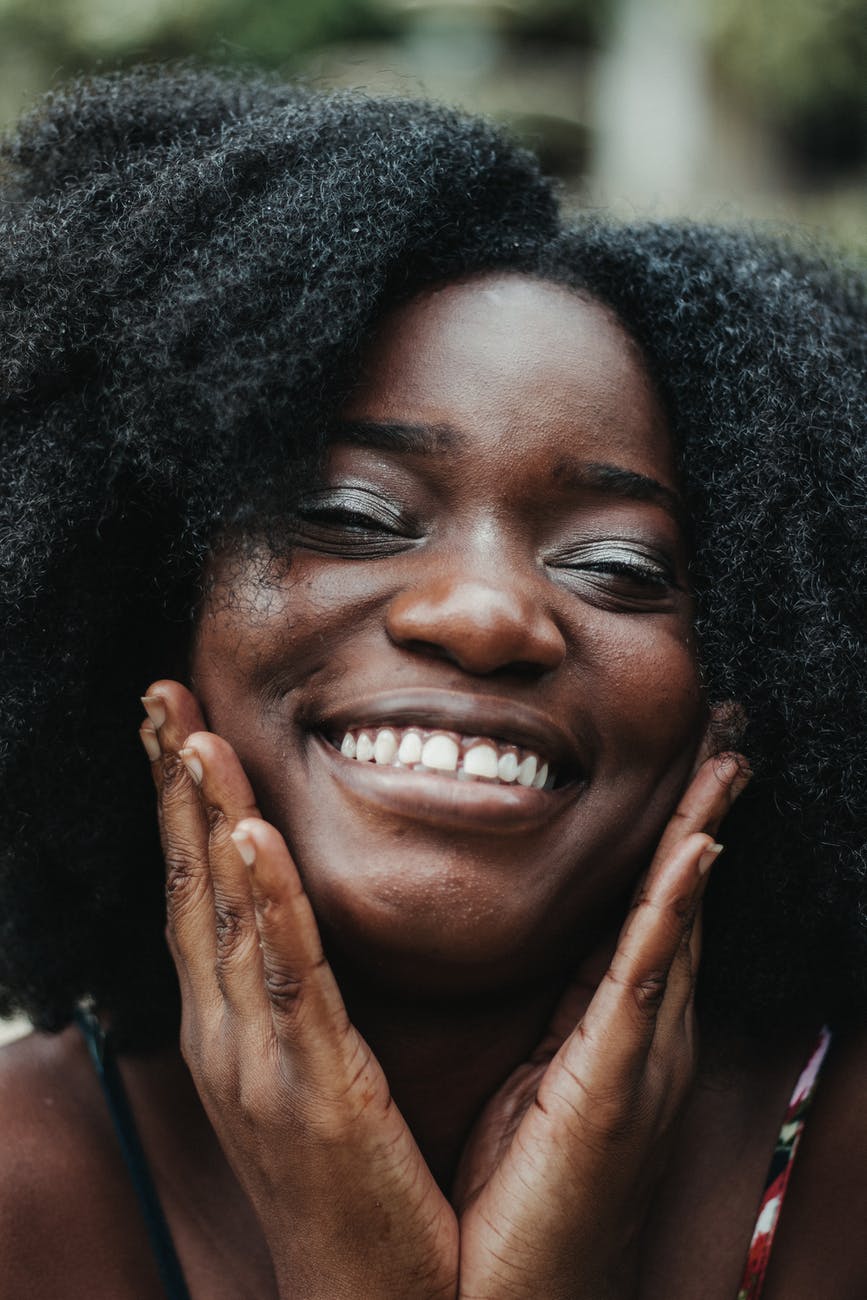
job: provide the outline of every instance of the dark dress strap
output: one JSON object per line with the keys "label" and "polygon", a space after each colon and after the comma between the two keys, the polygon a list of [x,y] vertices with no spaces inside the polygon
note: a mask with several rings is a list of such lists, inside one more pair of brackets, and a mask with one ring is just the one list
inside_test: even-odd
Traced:
{"label": "dark dress strap", "polygon": [[143,1150],[128,1099],[111,1045],[110,1035],[103,1030],[94,1014],[83,1008],[78,1008],[75,1017],[85,1039],[102,1088],[120,1145],[123,1157],[137,1196],[164,1289],[168,1300],[190,1300],[190,1294],[186,1285],[169,1228],[159,1201]]}

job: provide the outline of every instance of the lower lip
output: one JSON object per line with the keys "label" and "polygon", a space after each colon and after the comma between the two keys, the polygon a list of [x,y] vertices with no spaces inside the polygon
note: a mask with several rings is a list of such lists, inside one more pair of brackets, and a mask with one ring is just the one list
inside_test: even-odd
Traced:
{"label": "lower lip", "polygon": [[333,778],[354,800],[378,808],[384,813],[421,823],[464,830],[476,829],[487,832],[528,829],[543,825],[558,813],[563,805],[577,798],[584,788],[583,782],[548,791],[516,785],[460,779],[427,772],[423,773],[345,758],[322,736],[313,735],[314,746]]}

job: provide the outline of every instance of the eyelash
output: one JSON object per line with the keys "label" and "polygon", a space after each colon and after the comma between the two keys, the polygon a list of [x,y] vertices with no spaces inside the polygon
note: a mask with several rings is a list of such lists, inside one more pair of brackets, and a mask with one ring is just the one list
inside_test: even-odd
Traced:
{"label": "eyelash", "polygon": [[669,566],[631,546],[609,542],[589,543],[570,556],[559,557],[554,567],[590,577],[594,575],[623,578],[644,588],[662,592],[679,586]]}
{"label": "eyelash", "polygon": [[334,507],[302,511],[300,516],[313,522],[340,527],[345,527],[361,531],[394,531],[383,522],[366,512],[352,510],[347,508],[334,506]]}

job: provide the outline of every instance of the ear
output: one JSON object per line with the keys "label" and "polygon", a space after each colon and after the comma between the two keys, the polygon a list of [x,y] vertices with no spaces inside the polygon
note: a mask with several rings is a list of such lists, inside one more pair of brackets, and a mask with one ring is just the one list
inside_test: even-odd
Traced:
{"label": "ear", "polygon": [[691,779],[706,760],[715,754],[728,750],[737,750],[747,727],[748,719],[743,706],[736,700],[726,700],[711,704],[706,726],[698,746],[690,778]]}

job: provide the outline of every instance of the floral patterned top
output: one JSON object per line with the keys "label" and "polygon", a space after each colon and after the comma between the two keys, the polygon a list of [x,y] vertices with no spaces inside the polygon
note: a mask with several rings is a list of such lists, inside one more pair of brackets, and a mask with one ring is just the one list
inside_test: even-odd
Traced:
{"label": "floral patterned top", "polygon": [[816,1090],[819,1075],[831,1042],[831,1032],[823,1026],[816,1044],[795,1086],[772,1158],[737,1300],[757,1300],[761,1296],[781,1209],[809,1108]]}

